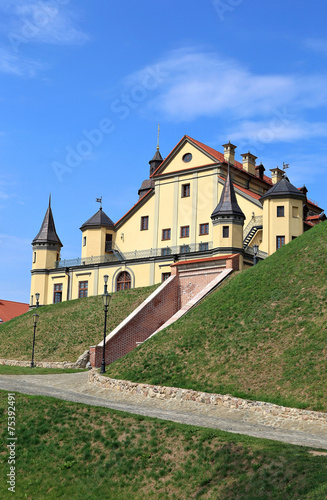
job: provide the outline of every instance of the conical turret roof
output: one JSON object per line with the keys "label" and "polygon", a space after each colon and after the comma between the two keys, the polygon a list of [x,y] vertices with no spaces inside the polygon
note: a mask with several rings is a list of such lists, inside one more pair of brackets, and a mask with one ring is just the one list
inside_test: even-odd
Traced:
{"label": "conical turret roof", "polygon": [[47,210],[39,232],[32,242],[32,245],[39,243],[48,243],[57,244],[63,246],[57,234],[51,208],[51,196],[49,199],[49,205]]}
{"label": "conical turret roof", "polygon": [[80,228],[82,231],[88,228],[103,227],[113,228],[114,227],[114,223],[103,211],[101,207],[98,212],[95,214],[83,224]]}
{"label": "conical turret roof", "polygon": [[288,178],[285,175],[281,180],[271,187],[260,199],[260,201],[269,198],[303,198],[305,201],[305,194],[290,183]]}
{"label": "conical turret roof", "polygon": [[228,167],[228,171],[221,197],[219,203],[211,215],[211,219],[221,216],[231,215],[243,217],[245,220],[245,216],[238,204],[237,201],[232,181],[231,181],[229,165]]}
{"label": "conical turret roof", "polygon": [[154,171],[158,168],[161,163],[162,163],[163,159],[160,152],[158,146],[157,149],[153,157],[149,162],[150,166],[150,176],[152,175]]}

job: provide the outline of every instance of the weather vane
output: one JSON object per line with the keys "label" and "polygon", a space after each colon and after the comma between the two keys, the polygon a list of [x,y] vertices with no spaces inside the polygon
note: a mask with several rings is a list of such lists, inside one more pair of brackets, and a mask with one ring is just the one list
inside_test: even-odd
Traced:
{"label": "weather vane", "polygon": [[96,198],[96,202],[100,203],[100,209],[102,209],[102,195],[101,198]]}
{"label": "weather vane", "polygon": [[288,166],[290,165],[283,162],[283,169],[285,173],[287,169],[291,167]]}

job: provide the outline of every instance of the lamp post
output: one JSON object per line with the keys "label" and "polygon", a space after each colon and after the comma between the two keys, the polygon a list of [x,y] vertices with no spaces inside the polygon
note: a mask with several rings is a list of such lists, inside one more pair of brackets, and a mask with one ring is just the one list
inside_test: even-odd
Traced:
{"label": "lamp post", "polygon": [[39,316],[37,313],[34,313],[33,316],[33,321],[34,329],[33,340],[32,357],[31,364],[31,368],[35,367],[34,361],[34,357],[35,339],[36,329],[37,323]]}
{"label": "lamp post", "polygon": [[254,251],[253,260],[253,264],[256,265],[257,263],[257,258],[259,246],[257,245],[253,245],[253,253]]}
{"label": "lamp post", "polygon": [[40,293],[35,293],[36,301],[36,308],[37,308],[39,307],[39,303]]}
{"label": "lamp post", "polygon": [[102,296],[104,308],[105,317],[104,322],[104,328],[103,349],[103,357],[100,371],[100,375],[105,373],[105,356],[106,336],[106,330],[107,316],[109,304],[110,304],[111,296],[108,292],[107,289],[108,275],[104,275],[104,293]]}

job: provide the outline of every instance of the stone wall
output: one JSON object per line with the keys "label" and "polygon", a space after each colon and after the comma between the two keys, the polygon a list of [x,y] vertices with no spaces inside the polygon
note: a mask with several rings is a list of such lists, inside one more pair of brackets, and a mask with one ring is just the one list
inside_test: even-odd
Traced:
{"label": "stone wall", "polygon": [[[35,363],[36,367],[49,368],[61,368],[59,369],[71,368],[75,369],[76,368],[82,368],[79,366],[77,366],[77,363],[69,362],[60,362],[40,361],[36,361]],[[21,361],[4,359],[0,359],[0,365],[16,366],[25,367],[30,367],[31,365],[31,361]]]}
{"label": "stone wall", "polygon": [[255,411],[264,415],[270,415],[277,418],[287,419],[296,422],[316,423],[325,427],[327,433],[327,414],[325,413],[280,406],[271,403],[247,400],[226,395],[208,393],[172,387],[158,386],[108,378],[100,375],[96,370],[89,371],[89,382],[99,387],[121,392],[139,395],[145,398],[172,399],[191,402],[222,406],[232,409]]}

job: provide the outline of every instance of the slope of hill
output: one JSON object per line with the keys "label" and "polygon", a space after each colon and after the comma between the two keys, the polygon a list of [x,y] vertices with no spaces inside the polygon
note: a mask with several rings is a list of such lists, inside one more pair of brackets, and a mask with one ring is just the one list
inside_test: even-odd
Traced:
{"label": "slope of hill", "polygon": [[[104,314],[101,295],[41,307],[38,309],[39,319],[37,326],[35,350],[35,359],[39,361],[75,361],[86,349],[102,340],[103,336]],[[35,311],[31,311],[0,326],[0,342],[1,350],[0,357],[9,359],[24,360],[29,360],[31,356],[33,331],[33,323],[32,316]],[[157,286],[153,286],[113,293],[110,305],[107,324],[107,333],[113,329],[144,300],[151,294]]]}
{"label": "slope of hill", "polygon": [[290,243],[256,266],[235,276],[183,318],[113,364],[108,371],[109,376],[133,381],[175,386],[210,392],[227,393],[240,397],[263,400],[284,405],[327,411],[326,371],[327,341],[327,222],[320,224]]}

